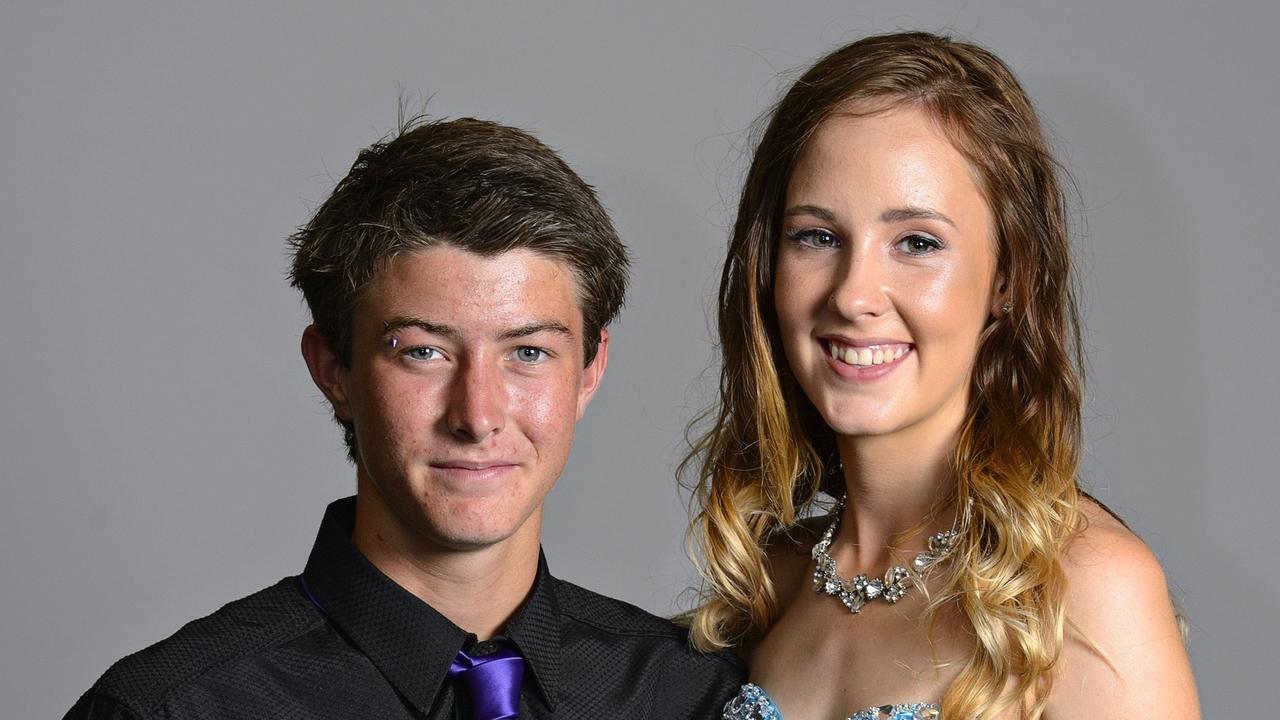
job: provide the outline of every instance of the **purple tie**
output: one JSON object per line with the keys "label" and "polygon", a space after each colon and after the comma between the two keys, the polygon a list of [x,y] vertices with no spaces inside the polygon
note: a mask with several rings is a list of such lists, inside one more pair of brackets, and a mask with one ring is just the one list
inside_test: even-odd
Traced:
{"label": "purple tie", "polygon": [[504,646],[493,653],[473,658],[460,650],[448,673],[448,677],[459,679],[466,689],[471,701],[474,720],[510,720],[518,718],[519,698],[523,676],[524,660],[517,651],[509,646]]}

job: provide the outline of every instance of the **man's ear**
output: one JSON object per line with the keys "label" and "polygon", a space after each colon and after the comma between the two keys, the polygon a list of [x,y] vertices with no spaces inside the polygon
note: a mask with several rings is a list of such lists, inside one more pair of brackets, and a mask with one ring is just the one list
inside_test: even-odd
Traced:
{"label": "man's ear", "polygon": [[607,329],[601,328],[600,337],[594,358],[585,366],[578,397],[577,410],[577,419],[581,419],[589,403],[599,386],[604,375],[608,363],[609,335]]}
{"label": "man's ear", "polygon": [[348,371],[328,341],[313,323],[305,329],[301,339],[301,350],[314,383],[330,402],[333,407],[335,415],[341,420],[350,422],[352,418],[346,384]]}

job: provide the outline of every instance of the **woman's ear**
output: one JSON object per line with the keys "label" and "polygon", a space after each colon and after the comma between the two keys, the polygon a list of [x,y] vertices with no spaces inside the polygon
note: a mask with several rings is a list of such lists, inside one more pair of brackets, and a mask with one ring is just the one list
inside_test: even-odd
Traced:
{"label": "woman's ear", "polygon": [[1003,273],[997,273],[994,279],[992,288],[990,313],[992,317],[999,318],[1007,316],[1013,309],[1009,291],[1008,284]]}

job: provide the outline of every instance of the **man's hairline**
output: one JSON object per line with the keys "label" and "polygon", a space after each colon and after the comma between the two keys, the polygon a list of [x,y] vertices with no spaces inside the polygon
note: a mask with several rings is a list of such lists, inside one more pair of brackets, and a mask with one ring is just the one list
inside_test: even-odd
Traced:
{"label": "man's hairline", "polygon": [[[589,332],[585,312],[585,285],[576,267],[563,256],[528,244],[517,245],[490,253],[480,252],[465,246],[449,236],[433,235],[421,239],[421,243],[401,248],[387,254],[377,261],[373,275],[352,293],[352,301],[349,305],[347,342],[351,346],[344,348],[332,347],[336,339],[325,338],[344,366],[349,369],[354,340],[354,322],[357,310],[364,301],[371,288],[385,276],[394,262],[402,256],[419,254],[438,247],[445,246],[457,249],[477,257],[493,258],[521,251],[525,251],[553,263],[562,271],[568,270],[574,289],[574,303],[582,330],[582,337],[577,344],[584,349],[582,363],[585,368],[595,359],[586,357],[585,346]],[[595,331],[596,355],[599,351],[600,335],[609,324],[603,322]]]}

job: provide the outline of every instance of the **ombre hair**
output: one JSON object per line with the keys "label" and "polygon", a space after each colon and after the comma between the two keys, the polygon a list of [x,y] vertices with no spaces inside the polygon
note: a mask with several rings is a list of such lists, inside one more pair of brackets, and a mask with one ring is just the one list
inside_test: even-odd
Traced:
{"label": "ombre hair", "polygon": [[941,701],[944,718],[986,717],[1016,703],[1025,718],[1041,716],[1063,642],[1065,577],[1059,557],[1066,542],[1082,527],[1077,476],[1080,449],[1083,370],[1077,305],[1073,288],[1066,205],[1058,171],[1031,103],[1004,62],[981,47],[924,32],[872,36],[834,51],[809,68],[772,110],[750,165],[721,278],[717,312],[722,365],[718,401],[690,426],[701,428],[681,469],[693,471],[695,514],[689,535],[703,579],[702,604],[688,616],[694,645],[703,650],[752,644],[770,628],[781,608],[768,568],[767,547],[809,513],[836,459],[835,437],[788,370],[774,310],[774,273],[787,185],[807,142],[827,117],[911,107],[928,114],[970,165],[992,213],[998,266],[1013,313],[990,319],[980,336],[965,415],[951,459],[955,495],[938,501],[958,507],[961,538],[949,571],[930,595],[929,617],[945,604],[955,604],[972,627],[975,642],[968,661]]}

